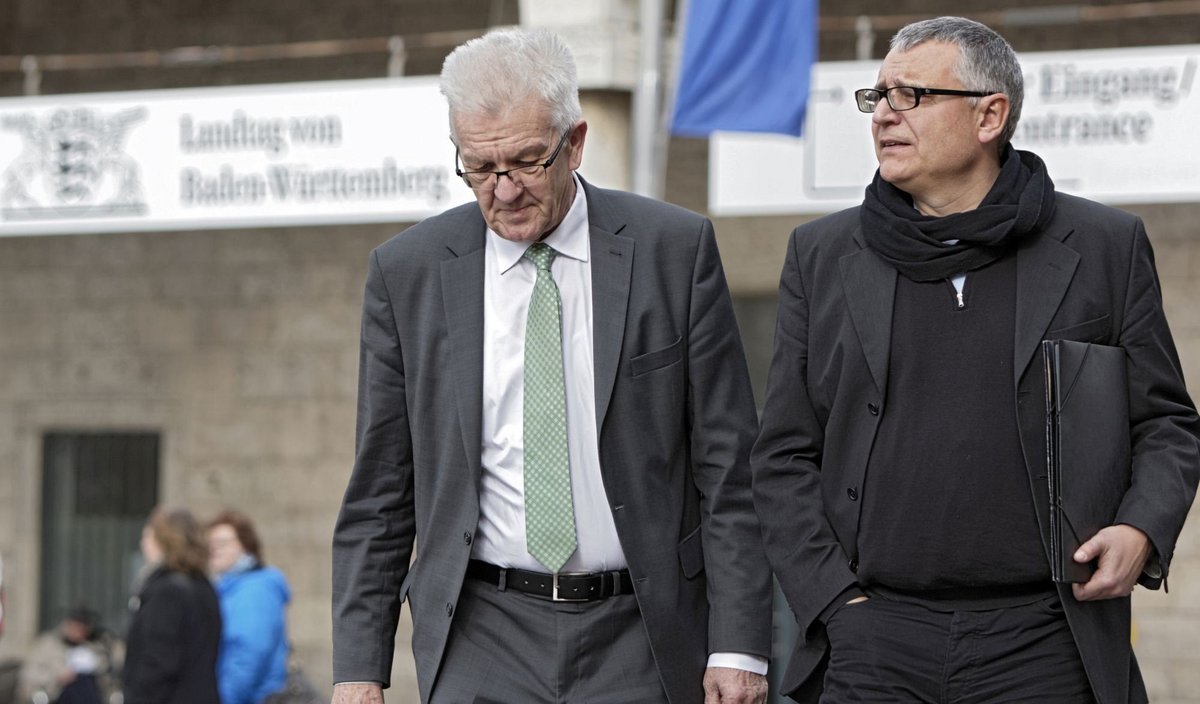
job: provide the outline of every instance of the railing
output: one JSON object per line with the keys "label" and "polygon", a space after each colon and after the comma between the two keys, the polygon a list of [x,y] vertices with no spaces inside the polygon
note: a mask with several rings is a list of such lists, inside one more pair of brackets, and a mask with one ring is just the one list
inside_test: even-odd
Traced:
{"label": "railing", "polygon": [[[321,58],[362,54],[387,55],[385,76],[403,76],[408,51],[415,49],[450,49],[485,32],[486,28],[370,38],[308,41],[241,46],[190,46],[171,49],[105,53],[37,55],[0,55],[0,72],[23,72],[25,76],[24,91],[27,96],[39,94],[42,73],[49,71],[79,71],[121,68],[162,68],[280,60]],[[1165,0],[1156,2],[1136,2],[1110,5],[1068,4],[968,13],[969,17],[993,27],[1042,26],[1110,22],[1169,17],[1200,16],[1200,0]],[[894,31],[912,22],[928,18],[928,14],[871,14],[848,16],[822,16],[819,20],[821,32],[854,32],[858,35],[857,54],[860,59],[869,59],[876,30]]]}

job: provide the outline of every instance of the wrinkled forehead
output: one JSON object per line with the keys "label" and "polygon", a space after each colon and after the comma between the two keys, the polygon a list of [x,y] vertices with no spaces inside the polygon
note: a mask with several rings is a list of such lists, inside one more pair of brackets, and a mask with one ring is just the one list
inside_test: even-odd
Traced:
{"label": "wrinkled forehead", "polygon": [[876,87],[883,88],[901,85],[955,89],[961,87],[955,71],[961,53],[956,45],[938,41],[929,41],[902,51],[894,49],[888,53],[881,66],[877,78]]}
{"label": "wrinkled forehead", "polygon": [[450,122],[453,136],[459,141],[470,133],[487,132],[487,133],[510,132],[520,129],[538,128],[546,132],[552,131],[553,120],[550,108],[533,99],[524,99],[510,98],[504,104],[469,108],[450,109]]}
{"label": "wrinkled forehead", "polygon": [[463,160],[495,162],[499,160],[519,160],[541,156],[554,146],[560,136],[555,131],[548,112],[535,109],[519,109],[500,114],[464,114],[454,117],[455,140]]}

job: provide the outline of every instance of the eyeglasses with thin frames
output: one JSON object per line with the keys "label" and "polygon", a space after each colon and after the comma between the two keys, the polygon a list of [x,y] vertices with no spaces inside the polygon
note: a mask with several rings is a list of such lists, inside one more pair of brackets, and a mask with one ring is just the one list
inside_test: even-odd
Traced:
{"label": "eyeglasses with thin frames", "polygon": [[909,86],[895,86],[885,89],[868,88],[855,91],[855,97],[858,109],[865,113],[874,113],[881,99],[885,97],[890,108],[894,111],[903,111],[910,110],[919,106],[921,97],[925,95],[943,95],[965,97],[985,97],[997,93],[997,91],[984,92],[929,88]]}
{"label": "eyeglasses with thin frames", "polygon": [[550,156],[543,162],[516,167],[505,170],[464,170],[460,168],[460,154],[456,145],[455,172],[472,190],[481,191],[493,191],[499,184],[500,178],[506,176],[517,186],[526,187],[544,180],[546,171],[554,164],[572,130],[568,129],[564,134]]}

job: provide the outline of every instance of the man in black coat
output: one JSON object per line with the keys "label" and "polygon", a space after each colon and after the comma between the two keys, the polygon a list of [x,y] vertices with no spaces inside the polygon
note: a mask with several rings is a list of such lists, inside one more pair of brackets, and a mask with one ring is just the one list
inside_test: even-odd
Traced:
{"label": "man in black coat", "polygon": [[[879,168],[862,206],[798,227],[792,235],[783,272],[776,339],[760,433],[752,457],[755,496],[768,555],[803,632],[784,679],[786,691],[800,702],[1144,702],[1148,697],[1130,647],[1130,593],[1137,582],[1154,589],[1165,581],[1175,543],[1196,491],[1198,421],[1165,318],[1152,253],[1141,220],[1132,215],[1056,192],[1040,158],[1010,147],[1024,94],[1021,69],[1008,42],[987,27],[965,19],[948,17],[911,24],[896,35],[874,87],[857,91],[858,108],[869,113]],[[1096,567],[1088,582],[1053,584],[1049,561],[1044,386],[1040,342],[1045,339],[1077,340],[1125,348],[1133,467],[1115,517],[1072,556]]]}

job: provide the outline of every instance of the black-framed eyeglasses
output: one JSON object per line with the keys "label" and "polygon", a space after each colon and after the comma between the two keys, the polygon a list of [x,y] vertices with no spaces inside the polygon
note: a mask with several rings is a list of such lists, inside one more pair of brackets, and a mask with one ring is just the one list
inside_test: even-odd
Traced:
{"label": "black-framed eyeglasses", "polygon": [[983,97],[995,94],[997,91],[984,92],[929,88],[909,86],[895,86],[885,89],[868,88],[855,91],[855,97],[858,109],[865,113],[874,113],[881,99],[886,96],[886,100],[890,108],[894,111],[905,111],[918,107],[921,97],[925,95],[942,95],[972,97]]}
{"label": "black-framed eyeglasses", "polygon": [[501,177],[507,176],[514,184],[522,187],[539,182],[544,179],[546,171],[554,164],[572,130],[568,129],[564,134],[550,156],[543,162],[516,167],[506,170],[482,170],[474,171],[464,170],[459,167],[460,161],[459,151],[456,145],[456,161],[455,172],[472,190],[481,191],[493,191],[498,185]]}

